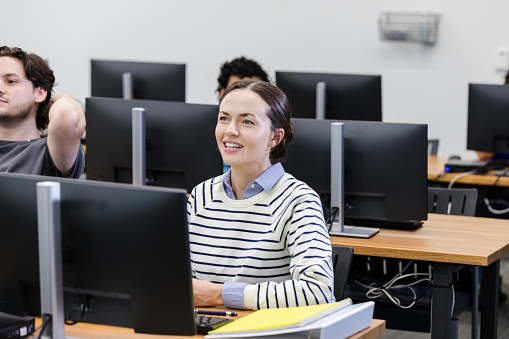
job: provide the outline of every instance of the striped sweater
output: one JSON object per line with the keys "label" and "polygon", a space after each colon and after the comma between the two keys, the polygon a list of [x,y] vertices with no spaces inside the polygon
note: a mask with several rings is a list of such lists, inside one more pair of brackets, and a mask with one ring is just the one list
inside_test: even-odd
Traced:
{"label": "striped sweater", "polygon": [[310,187],[286,173],[279,180],[269,192],[264,191],[248,199],[242,200],[235,200],[226,196],[220,177],[210,179],[194,188],[188,201],[188,213],[192,271],[194,278],[220,283],[235,281],[249,283],[244,290],[244,308],[251,309],[303,306],[334,301],[330,241],[323,217],[320,199]]}

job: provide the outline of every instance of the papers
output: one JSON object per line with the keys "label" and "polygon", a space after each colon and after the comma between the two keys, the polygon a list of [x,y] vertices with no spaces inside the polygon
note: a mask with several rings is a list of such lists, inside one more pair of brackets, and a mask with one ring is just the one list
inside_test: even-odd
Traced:
{"label": "papers", "polygon": [[350,299],[346,299],[337,303],[291,308],[267,309],[256,311],[244,317],[210,332],[205,338],[237,338],[263,336],[280,336],[285,334],[292,333],[291,337],[299,337],[298,333],[305,337],[318,338],[327,338],[327,333],[334,333],[334,338],[349,336],[369,326],[372,319],[374,303],[370,302],[353,305]]}

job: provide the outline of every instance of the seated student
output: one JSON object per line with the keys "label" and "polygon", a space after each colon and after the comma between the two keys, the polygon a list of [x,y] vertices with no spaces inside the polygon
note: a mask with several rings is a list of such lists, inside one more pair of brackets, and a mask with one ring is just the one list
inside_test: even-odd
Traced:
{"label": "seated student", "polygon": [[218,87],[219,97],[221,98],[224,92],[228,86],[235,82],[239,80],[246,79],[251,79],[264,81],[269,82],[268,75],[256,61],[241,56],[229,62],[225,62],[222,66],[220,70],[220,74],[218,78]]}
{"label": "seated student", "polygon": [[[3,45],[0,49],[0,172],[7,172],[79,178],[84,169],[84,152],[80,142],[85,129],[85,117],[83,109],[79,102],[68,94],[58,95],[52,99],[51,94],[55,79],[53,72],[42,58],[34,54],[30,54],[18,48],[12,48]],[[41,139],[41,133],[47,129],[47,137]]]}
{"label": "seated student", "polygon": [[224,162],[231,164],[231,169],[223,175],[207,180],[194,188],[188,201],[188,215],[194,299],[196,306],[212,306],[223,305],[229,308],[255,309],[300,306],[333,302],[333,272],[331,260],[331,244],[324,220],[320,198],[309,186],[284,171],[280,162],[293,136],[290,107],[287,99],[282,91],[267,82],[248,80],[241,80],[228,87],[221,100],[216,128],[216,140]]}

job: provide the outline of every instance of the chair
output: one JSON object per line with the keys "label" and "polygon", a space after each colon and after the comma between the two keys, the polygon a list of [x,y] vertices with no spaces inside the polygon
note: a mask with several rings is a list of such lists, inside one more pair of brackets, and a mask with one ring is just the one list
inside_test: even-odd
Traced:
{"label": "chair", "polygon": [[[389,328],[404,330],[408,331],[429,332],[429,323],[420,319],[429,319],[431,300],[431,290],[429,289],[426,294],[421,297],[414,307],[407,309],[402,309],[395,306],[383,297],[375,299],[375,317],[385,319]],[[434,213],[473,216],[475,212],[478,193],[476,189],[428,187],[428,213]],[[384,279],[392,277],[404,267],[410,260],[372,257],[364,258],[357,258],[359,262],[354,262],[352,272],[355,276],[357,271],[368,270],[376,277]],[[472,275],[472,292],[468,293],[464,291],[455,290],[455,305],[453,315],[455,317],[472,306],[472,338],[477,338],[478,320],[478,267],[474,265]],[[366,301],[365,292],[366,291],[353,284],[347,287],[346,294],[357,302]],[[416,272],[426,272],[430,270],[430,262],[414,260],[412,268]],[[452,329],[452,337],[457,337],[457,320]],[[369,269],[365,268],[369,264]]]}
{"label": "chair", "polygon": [[474,216],[476,208],[478,192],[476,188],[458,188],[450,189],[439,187],[428,187],[428,213],[447,214],[453,215]]}
{"label": "chair", "polygon": [[437,155],[438,148],[439,144],[439,139],[428,139],[428,155]]}
{"label": "chair", "polygon": [[336,301],[340,301],[344,298],[344,294],[349,274],[354,253],[353,248],[348,246],[332,246],[332,261],[334,272],[334,293]]}
{"label": "chair", "polygon": [[[454,215],[473,216],[475,215],[478,193],[477,189],[473,188],[456,188],[428,187],[428,213],[433,213]],[[479,279],[479,266],[473,266],[472,271],[472,300],[471,304],[472,312],[472,337],[473,339],[477,338],[479,313],[478,315],[478,303],[479,293],[478,289]]]}

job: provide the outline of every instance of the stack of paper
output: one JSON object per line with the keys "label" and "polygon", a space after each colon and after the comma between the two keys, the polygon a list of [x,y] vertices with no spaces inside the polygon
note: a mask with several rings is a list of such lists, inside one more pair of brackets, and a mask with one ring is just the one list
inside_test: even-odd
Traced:
{"label": "stack of paper", "polygon": [[373,301],[354,305],[349,298],[342,301],[330,304],[325,304],[301,307],[269,309],[259,310],[235,321],[210,332],[205,338],[236,338],[266,336],[274,336],[279,339],[286,338],[296,338],[300,337],[325,339],[330,338],[343,338],[351,335],[369,326],[372,320],[374,305]]}

